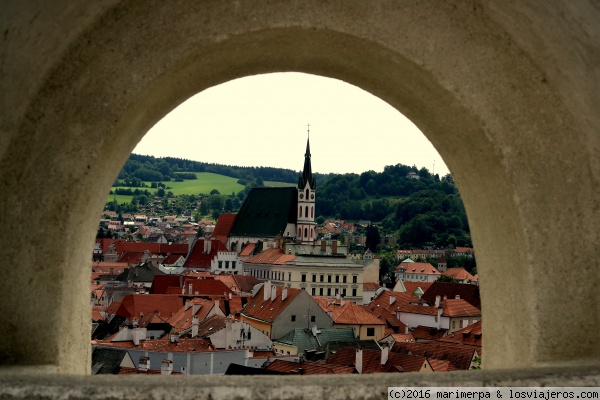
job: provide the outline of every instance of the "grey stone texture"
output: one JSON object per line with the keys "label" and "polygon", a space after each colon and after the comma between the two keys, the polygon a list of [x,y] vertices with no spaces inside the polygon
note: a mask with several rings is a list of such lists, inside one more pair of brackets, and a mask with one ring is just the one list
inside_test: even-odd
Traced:
{"label": "grey stone texture", "polygon": [[[485,340],[484,373],[436,376],[440,383],[455,376],[467,383],[504,384],[523,378],[523,382],[598,383],[598,369],[577,369],[583,365],[600,365],[600,313],[598,225],[600,218],[600,23],[597,1],[524,0],[520,1],[315,1],[113,1],[95,2],[58,0],[54,1],[6,2],[0,6],[0,260],[2,267],[0,314],[1,395],[55,397],[69,386],[74,398],[114,393],[114,397],[130,397],[150,385],[166,397],[175,392],[160,392],[161,379],[143,385],[135,379],[82,377],[90,372],[89,317],[89,264],[95,230],[108,189],[133,148],[153,124],[192,95],[230,79],[261,73],[296,71],[338,78],[375,94],[411,119],[438,149],[458,185],[467,210],[477,254],[481,282]],[[325,394],[342,398],[368,398],[388,382],[417,382],[418,377],[341,377],[332,382],[325,377],[274,380],[272,398]],[[237,377],[233,386],[220,379],[206,381],[214,399],[236,390],[254,396],[272,386]],[[188,394],[203,379],[176,388]],[[542,368],[558,367],[555,375]]]}

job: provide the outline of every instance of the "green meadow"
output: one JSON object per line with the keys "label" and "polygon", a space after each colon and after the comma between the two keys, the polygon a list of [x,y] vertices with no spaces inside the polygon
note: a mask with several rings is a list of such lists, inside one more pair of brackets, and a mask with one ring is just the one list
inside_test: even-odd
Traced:
{"label": "green meadow", "polygon": [[[170,182],[163,182],[167,188],[166,191],[171,191],[174,195],[191,194],[209,194],[214,188],[222,194],[230,195],[232,193],[237,193],[245,188],[238,183],[236,178],[229,177],[212,173],[204,172],[195,173],[197,180],[185,180],[182,182],[168,181]],[[131,202],[133,196],[127,195],[116,195],[118,204]],[[145,187],[143,188],[130,188],[133,190],[138,189],[143,190],[147,190],[152,193],[156,193],[157,189]],[[108,195],[107,202],[113,201],[115,195]],[[117,187],[112,187],[111,190],[117,189]]]}

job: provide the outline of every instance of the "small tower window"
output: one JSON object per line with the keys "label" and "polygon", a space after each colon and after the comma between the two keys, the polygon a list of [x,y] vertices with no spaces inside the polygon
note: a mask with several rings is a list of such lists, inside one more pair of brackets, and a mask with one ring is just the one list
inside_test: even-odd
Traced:
{"label": "small tower window", "polygon": [[305,218],[308,218],[308,206],[306,206],[305,209]]}
{"label": "small tower window", "polygon": [[309,190],[307,187],[306,192],[306,194],[305,195],[307,200],[309,197]]}

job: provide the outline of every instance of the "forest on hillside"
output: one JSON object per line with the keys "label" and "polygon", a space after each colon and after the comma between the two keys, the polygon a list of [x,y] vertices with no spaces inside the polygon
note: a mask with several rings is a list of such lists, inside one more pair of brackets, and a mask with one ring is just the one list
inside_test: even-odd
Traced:
{"label": "forest on hillside", "polygon": [[[458,246],[471,246],[470,232],[464,206],[450,174],[442,177],[432,174],[426,169],[397,164],[392,166],[386,166],[382,172],[368,171],[358,174],[314,174],[317,184],[316,216],[318,221],[333,219],[352,221],[367,220],[378,226],[381,233],[396,235],[400,246],[405,247],[435,246],[439,247]],[[141,187],[157,188],[162,196],[166,196],[165,204],[177,204],[177,211],[188,210],[192,215],[197,213],[215,218],[222,212],[237,212],[249,190],[253,187],[262,187],[266,181],[297,183],[300,171],[271,167],[242,167],[227,165],[212,164],[170,157],[162,158],[132,154],[122,169],[114,186]],[[161,189],[168,187],[168,182],[197,178],[192,172],[210,172],[235,178],[245,188],[238,193],[222,194],[215,189],[209,195],[173,196]],[[134,212],[138,205],[149,201],[140,197],[155,195],[144,189],[138,191],[131,204],[126,206],[127,212]],[[190,211],[199,199],[202,206]],[[114,209],[120,205],[113,204]]]}

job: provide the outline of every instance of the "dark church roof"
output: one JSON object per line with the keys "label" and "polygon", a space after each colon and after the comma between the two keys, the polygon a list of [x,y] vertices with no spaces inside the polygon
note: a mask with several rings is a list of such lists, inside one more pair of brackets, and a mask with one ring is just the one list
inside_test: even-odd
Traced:
{"label": "dark church roof", "polygon": [[279,187],[275,188],[252,188],[237,215],[229,236],[266,237],[274,237],[277,235],[283,235],[288,223],[295,224],[297,220],[296,216],[297,212],[297,188],[293,187]]}

